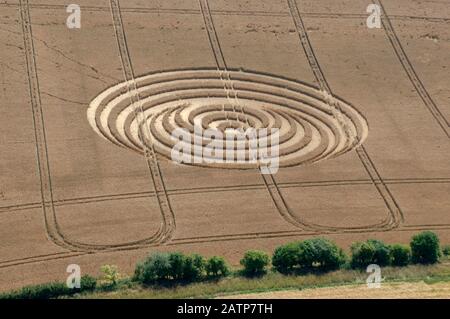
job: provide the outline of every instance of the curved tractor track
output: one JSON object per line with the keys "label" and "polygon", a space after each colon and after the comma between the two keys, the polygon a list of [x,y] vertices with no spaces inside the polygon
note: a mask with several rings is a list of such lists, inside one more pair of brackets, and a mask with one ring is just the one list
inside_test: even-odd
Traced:
{"label": "curved tractor track", "polygon": [[[362,228],[354,228],[322,227],[318,225],[315,226],[316,229],[335,231],[339,230],[346,231],[361,231],[371,229],[389,230],[397,228],[404,219],[403,214],[395,199],[384,181],[378,171],[363,145],[356,147],[357,155],[373,183],[388,209],[388,215],[386,219],[378,225],[369,226]],[[351,135],[351,125],[346,118],[342,116],[342,109],[340,104],[335,102],[329,85],[322,70],[308,36],[307,30],[303,22],[299,9],[295,0],[287,0],[291,15],[299,36],[301,44],[314,75],[324,95],[330,97],[329,109],[333,114],[335,118],[340,124],[348,136]]]}
{"label": "curved tractor track", "polygon": [[[125,82],[106,90],[91,103],[88,113],[89,122],[97,133],[111,142],[142,154],[146,161],[161,213],[161,224],[156,234],[142,240],[112,245],[94,245],[73,240],[64,235],[57,222],[51,180],[35,57],[28,0],[20,0],[19,5],[21,16],[30,87],[42,196],[42,204],[48,236],[55,244],[73,251],[92,252],[106,250],[124,250],[167,243],[173,236],[176,226],[175,219],[158,160],[158,156],[169,157],[173,144],[170,133],[176,128],[187,128],[192,136],[194,119],[201,118],[208,127],[225,127],[225,122],[232,123],[235,127],[280,128],[280,167],[287,167],[314,163],[325,159],[335,157],[355,149],[374,183],[391,211],[391,215],[379,224],[362,227],[330,227],[306,222],[294,214],[288,206],[274,177],[262,174],[264,184],[280,214],[286,221],[306,231],[323,232],[356,232],[391,229],[399,225],[399,209],[362,145],[368,133],[367,123],[363,117],[354,107],[332,95],[310,45],[299,15],[294,1],[288,1],[302,41],[306,48],[308,59],[320,85],[320,89],[301,83],[266,74],[229,70],[224,59],[207,0],[199,0],[201,10],[217,65],[217,69],[188,70],[157,73],[136,79],[129,53],[118,0],[109,0]],[[256,168],[238,164],[234,168]],[[208,167],[231,168],[227,166],[204,165]]]}
{"label": "curved tractor track", "polygon": [[[174,218],[170,218],[164,217],[158,230],[155,234],[141,240],[107,245],[90,244],[74,240],[64,235],[58,223],[56,213],[51,176],[47,145],[45,125],[40,93],[38,76],[36,64],[32,29],[29,6],[28,0],[20,0],[19,7],[24,43],[29,85],[31,106],[33,118],[37,156],[37,164],[40,181],[41,193],[41,204],[43,211],[46,230],[48,238],[57,245],[68,250],[73,251],[92,252],[99,251],[123,249],[132,249],[144,246],[148,246],[160,244],[166,242],[170,237],[174,227]],[[155,192],[159,195],[159,190],[155,186]]]}
{"label": "curved tractor track", "polygon": [[[401,212],[380,177],[361,144],[361,138],[367,134],[366,130],[361,137],[361,131],[355,130],[355,123],[367,123],[363,120],[355,121],[348,115],[347,107],[357,110],[335,97],[330,90],[312,49],[295,1],[288,1],[290,14],[293,18],[302,43],[313,71],[320,86],[321,96],[320,100],[324,101],[325,111],[329,115],[339,132],[340,139],[346,144],[341,151],[337,151],[334,155],[339,155],[355,148],[371,178],[389,208],[389,214],[384,220],[377,224],[360,227],[331,227],[307,222],[292,211],[285,199],[273,175],[262,174],[263,181],[281,217],[291,224],[305,231],[322,232],[361,232],[389,230],[397,227],[402,217]],[[236,75],[229,72],[215,27],[208,0],[199,0],[199,3],[210,43],[217,66],[218,77],[223,83],[228,95],[233,96],[239,105],[242,94],[236,90]],[[241,113],[245,116],[245,107]],[[380,180],[382,186],[377,185]],[[359,113],[359,118],[364,119]]]}
{"label": "curved tractor track", "polygon": [[[167,156],[167,132],[169,127],[191,127],[195,117],[200,116],[218,120],[236,121],[240,125],[272,125],[284,130],[283,162],[285,166],[314,163],[355,149],[370,178],[388,207],[390,215],[382,223],[365,227],[345,228],[327,227],[298,220],[288,207],[274,178],[263,176],[265,184],[283,217],[292,224],[307,231],[285,231],[173,239],[168,245],[178,245],[216,241],[241,240],[298,236],[327,232],[347,232],[386,231],[398,227],[403,218],[401,211],[385,183],[362,144],[367,134],[367,123],[351,105],[333,96],[315,56],[295,2],[288,0],[290,12],[279,15],[293,17],[309,62],[321,89],[270,75],[250,72],[229,71],[223,57],[206,0],[200,0],[201,9],[217,63],[217,70],[189,70],[158,73],[135,79],[126,43],[118,1],[111,0],[111,9],[126,82],[106,91],[112,92],[112,96],[104,97],[103,103],[119,98],[123,104],[113,106],[129,114],[124,121],[124,114],[120,118],[97,99],[97,106],[90,107],[90,121],[97,133],[111,142],[145,155],[161,209],[162,221],[159,230],[152,236],[140,241],[111,245],[93,245],[77,242],[66,238],[57,223],[46,140],[44,118],[41,103],[28,0],[19,0],[18,7],[20,12],[27,66],[31,105],[34,123],[37,157],[37,165],[40,179],[42,200],[35,207],[42,207],[48,236],[54,243],[71,251],[11,260],[0,263],[0,268],[84,255],[93,252],[108,250],[129,250],[158,245],[169,240],[175,228],[175,220],[158,163],[157,154]],[[147,77],[152,79],[170,77],[171,73],[178,75],[195,74],[184,79],[187,90],[184,94],[197,90],[199,83],[204,83],[212,91],[221,93],[206,97],[200,94],[187,95],[185,103],[174,103],[170,101],[154,104],[160,107],[160,112],[151,112],[142,106],[150,85],[157,83],[140,83],[142,79]],[[384,15],[383,25],[397,55],[416,90],[445,133],[449,136],[449,125],[429,95],[404,51],[388,17]],[[435,228],[449,229],[450,224],[436,225],[414,225],[402,227],[398,231],[425,230]],[[299,151],[312,143],[314,132],[320,141],[319,145],[300,155]],[[295,138],[303,140],[303,148],[287,146]],[[339,17],[345,15],[321,14],[304,14],[310,16]],[[430,19],[434,18],[391,16],[395,19]],[[181,87],[177,84],[169,89],[178,92]],[[437,18],[433,20],[449,23],[447,19]],[[255,109],[255,103],[266,106]],[[132,127],[138,128],[138,135]],[[206,74],[203,79],[199,74]]]}

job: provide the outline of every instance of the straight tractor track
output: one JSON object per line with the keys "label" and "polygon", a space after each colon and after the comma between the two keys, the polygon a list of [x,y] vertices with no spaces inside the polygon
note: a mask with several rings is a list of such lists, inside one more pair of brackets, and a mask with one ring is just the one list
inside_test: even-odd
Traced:
{"label": "straight tractor track", "polygon": [[[195,15],[200,15],[202,11],[195,9],[158,8],[144,7],[121,7],[121,12],[144,14],[172,14]],[[243,10],[238,11],[234,10],[212,10],[212,13],[216,15],[233,16],[255,16],[278,17],[290,17],[290,13],[282,11]],[[367,20],[367,13],[346,13],[314,12],[301,12],[302,16],[311,18],[336,19],[356,19]],[[450,23],[450,18],[440,17],[414,16],[412,15],[390,15],[390,19],[403,21],[414,20],[431,22],[436,23]],[[29,4],[30,9],[43,10],[65,10],[68,5],[60,4]],[[93,6],[83,5],[82,7],[83,11],[92,12],[110,12],[110,8],[107,6]],[[0,3],[0,7],[11,8],[15,8],[19,6],[19,4],[13,3]]]}
{"label": "straight tractor track", "polygon": [[[53,201],[56,207],[62,207],[74,205],[79,205],[91,203],[126,200],[131,199],[152,198],[156,196],[154,192],[150,191],[144,192],[136,192],[100,195],[96,196],[80,197],[67,198]],[[261,190],[267,187],[263,184],[249,184],[247,185],[213,186],[209,187],[197,187],[167,190],[169,196],[195,194],[201,194],[240,191]],[[302,188],[319,187],[342,186],[373,185],[372,179],[363,179],[361,180],[338,180],[322,181],[300,182],[293,182],[277,183],[281,189],[288,188]],[[382,179],[387,185],[404,184],[446,184],[450,183],[450,178],[445,178],[408,179]],[[4,206],[0,206],[0,214],[41,208],[42,204],[38,202],[31,202]]]}
{"label": "straight tractor track", "polygon": [[381,0],[374,0],[374,3],[381,7],[383,16],[382,23],[383,27],[396,55],[401,63],[403,68],[415,89],[418,94],[429,111],[449,139],[450,137],[450,124],[431,97],[417,74],[404,49],[393,27],[389,17],[386,12]]}
{"label": "straight tractor track", "polygon": [[[187,238],[181,238],[172,240],[167,246],[174,246],[198,244],[206,244],[216,242],[250,240],[285,238],[303,238],[307,236],[314,236],[318,234],[315,232],[293,231],[276,231],[272,232],[246,233],[228,235],[206,236]],[[77,257],[88,255],[96,255],[102,253],[102,251],[90,253],[85,252],[75,253],[56,253],[11,260],[0,262],[0,269],[8,269],[6,268],[30,264],[34,264],[51,261]],[[450,224],[438,224],[436,225],[408,225],[398,229],[396,231],[406,232],[430,230],[450,230]],[[146,249],[149,245],[142,245],[124,249],[128,251],[133,250]],[[113,251],[121,251],[121,249],[117,249]]]}

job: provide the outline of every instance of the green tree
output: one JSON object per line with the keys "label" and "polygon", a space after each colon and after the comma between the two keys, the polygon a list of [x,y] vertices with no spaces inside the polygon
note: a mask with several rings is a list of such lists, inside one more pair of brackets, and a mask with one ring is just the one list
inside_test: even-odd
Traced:
{"label": "green tree", "polygon": [[298,265],[299,261],[299,252],[300,254],[299,242],[290,243],[282,246],[277,247],[274,252],[272,258],[272,265],[275,270],[281,273],[286,274],[291,273],[295,270]]}
{"label": "green tree", "polygon": [[426,264],[433,264],[438,262],[441,255],[440,244],[438,236],[434,232],[426,231],[413,236],[410,244],[412,255],[412,259],[413,263]]}
{"label": "green tree", "polygon": [[321,238],[314,238],[316,239],[305,240],[299,244],[298,261],[299,266],[305,269],[323,271],[330,271],[338,269],[345,263],[346,257],[342,249],[341,249],[333,242],[327,239]]}
{"label": "green tree", "polygon": [[213,278],[225,277],[226,276],[230,273],[230,270],[226,262],[223,257],[213,256],[207,260],[205,267],[208,277]]}
{"label": "green tree", "polygon": [[102,274],[101,283],[105,286],[112,287],[116,286],[120,278],[120,275],[118,271],[118,267],[114,265],[102,265],[100,269],[103,275]]}
{"label": "green tree", "polygon": [[171,270],[171,266],[169,257],[168,253],[155,252],[148,256],[144,261],[140,262],[136,265],[134,277],[135,280],[144,284],[151,284],[162,281],[168,280],[170,276]]}
{"label": "green tree", "polygon": [[205,270],[205,260],[203,256],[196,254],[195,254],[191,256],[187,256],[184,261],[183,270],[183,279],[186,281],[190,282],[199,280],[203,278]]}
{"label": "green tree", "polygon": [[365,242],[358,242],[354,243],[351,247],[351,251],[352,255],[351,260],[351,266],[354,268],[364,268],[371,264],[376,264],[380,266],[385,266],[390,265],[391,261],[391,257],[389,247],[381,241],[372,239],[370,239]]}
{"label": "green tree", "polygon": [[266,267],[270,264],[270,259],[267,253],[260,251],[255,250],[251,250],[246,252],[243,258],[240,263],[244,268],[244,274],[247,276],[257,276],[266,273]]}
{"label": "green tree", "polygon": [[179,281],[184,279],[184,273],[186,260],[186,256],[183,254],[179,252],[174,252],[176,253],[170,253],[169,255],[169,259],[170,267],[169,274],[172,279],[176,281]]}
{"label": "green tree", "polygon": [[411,260],[411,248],[405,245],[395,244],[390,246],[391,261],[393,266],[405,266],[409,264]]}

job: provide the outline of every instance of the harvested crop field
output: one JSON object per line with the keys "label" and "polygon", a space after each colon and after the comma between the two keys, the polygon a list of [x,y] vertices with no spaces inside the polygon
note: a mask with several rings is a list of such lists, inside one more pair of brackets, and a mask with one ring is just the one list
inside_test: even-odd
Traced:
{"label": "harvested crop field", "polygon": [[341,286],[329,288],[322,288],[299,290],[284,291],[255,294],[247,294],[232,296],[227,296],[227,298],[244,299],[333,299],[420,299],[449,299],[450,293],[450,285],[446,283],[427,284],[422,281],[417,283],[404,283],[384,284],[380,289],[369,289],[364,285],[357,285]]}
{"label": "harvested crop field", "polygon": [[[67,278],[66,266],[78,263],[84,273],[96,274],[102,264],[116,264],[123,273],[132,273],[136,262],[151,251],[180,251],[223,256],[236,265],[247,249],[273,250],[280,243],[323,235],[346,247],[353,242],[371,237],[391,242],[407,243],[412,235],[422,230],[434,230],[444,243],[450,243],[450,1],[377,0],[383,11],[381,28],[366,27],[368,0],[151,0],[80,0],[81,29],[68,29],[66,6],[75,1],[35,0],[0,0],[0,290]],[[255,166],[215,164],[179,165],[169,160],[173,145],[171,130],[184,127],[193,136],[192,125],[196,118],[217,129],[277,126],[280,132],[279,172],[265,175]]]}

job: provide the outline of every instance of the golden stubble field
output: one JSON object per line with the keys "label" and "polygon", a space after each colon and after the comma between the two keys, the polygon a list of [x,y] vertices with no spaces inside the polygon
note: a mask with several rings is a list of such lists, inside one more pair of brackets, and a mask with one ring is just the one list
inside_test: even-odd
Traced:
{"label": "golden stubble field", "polygon": [[[96,274],[102,264],[117,264],[123,273],[131,273],[136,261],[151,251],[175,250],[222,255],[235,265],[247,248],[271,251],[281,243],[321,235],[332,239],[345,248],[353,241],[374,237],[390,242],[408,242],[412,234],[425,229],[435,230],[444,242],[450,242],[450,87],[450,2],[383,0],[384,15],[382,29],[369,29],[366,25],[368,0],[279,0],[249,1],[201,0],[124,0],[76,1],[81,7],[82,29],[68,29],[66,6],[73,1],[35,0],[1,0],[0,9],[0,290],[53,280],[65,280],[68,264],[79,264],[83,272]],[[164,124],[182,124],[201,112],[216,116],[208,101],[221,104],[227,95],[233,97],[252,120],[261,122],[279,119],[287,128],[286,164],[274,176],[264,176],[256,169],[245,170],[176,165],[164,157]],[[131,104],[144,102],[143,121],[151,117],[152,110],[172,110],[181,102],[195,106],[176,115],[160,116],[154,127],[154,152],[142,153]],[[272,111],[259,114],[258,103]],[[339,107],[345,116],[340,120],[335,117]],[[327,103],[332,95],[340,104]],[[297,153],[290,157],[288,152],[297,146]]]}

